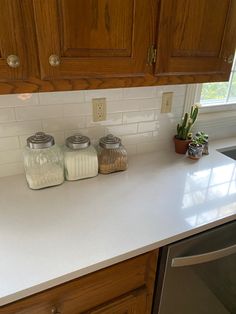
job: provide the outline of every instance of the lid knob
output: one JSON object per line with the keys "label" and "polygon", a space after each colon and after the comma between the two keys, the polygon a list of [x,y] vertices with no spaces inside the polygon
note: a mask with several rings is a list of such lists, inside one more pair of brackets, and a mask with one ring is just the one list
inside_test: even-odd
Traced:
{"label": "lid knob", "polygon": [[112,149],[119,148],[121,145],[121,139],[111,134],[109,134],[106,136],[101,138],[99,142],[100,146],[107,149]]}
{"label": "lid knob", "polygon": [[90,139],[88,137],[81,134],[76,134],[72,136],[71,136],[66,139],[66,146],[70,148],[75,150],[78,149],[82,149],[86,148],[90,146]]}
{"label": "lid knob", "polygon": [[55,143],[53,136],[49,135],[50,134],[46,134],[43,132],[36,132],[34,135],[27,138],[27,146],[32,149],[41,149],[48,148],[54,145]]}

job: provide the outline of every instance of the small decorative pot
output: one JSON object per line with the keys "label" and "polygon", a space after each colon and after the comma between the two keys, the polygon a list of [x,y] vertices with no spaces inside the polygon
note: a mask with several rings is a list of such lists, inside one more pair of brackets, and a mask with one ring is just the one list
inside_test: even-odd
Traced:
{"label": "small decorative pot", "polygon": [[208,146],[208,141],[206,141],[203,145],[203,155],[209,155]]}
{"label": "small decorative pot", "polygon": [[176,153],[181,154],[186,154],[186,153],[188,149],[189,143],[191,143],[191,142],[190,138],[189,140],[183,140],[179,139],[175,136],[174,135],[175,151]]}
{"label": "small decorative pot", "polygon": [[188,149],[188,157],[192,159],[197,160],[201,158],[203,153],[204,146],[200,144],[198,144],[190,143]]}
{"label": "small decorative pot", "polygon": [[197,132],[195,136],[195,137],[198,141],[200,143],[203,145],[203,155],[207,155],[209,154],[208,147],[208,134],[207,134],[203,132]]}

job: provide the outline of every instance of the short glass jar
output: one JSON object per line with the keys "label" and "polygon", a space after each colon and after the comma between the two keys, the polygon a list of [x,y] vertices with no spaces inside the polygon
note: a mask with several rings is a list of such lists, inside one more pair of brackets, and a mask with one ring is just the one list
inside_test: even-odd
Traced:
{"label": "short glass jar", "polygon": [[125,148],[121,143],[121,139],[112,135],[113,134],[110,134],[106,136],[101,138],[99,142],[98,151],[99,168],[99,172],[103,174],[108,174],[114,172],[123,171],[127,169],[128,165],[128,163],[127,152]]}
{"label": "short glass jar", "polygon": [[64,181],[64,175],[63,154],[61,150],[55,143],[54,138],[50,135],[46,134],[42,132],[38,132],[32,136],[27,139],[27,145],[24,151],[24,164],[26,177],[28,184],[31,189],[39,189],[51,186],[62,184]]}
{"label": "short glass jar", "polygon": [[80,134],[75,135],[67,138],[66,140],[66,144],[64,148],[64,159],[65,173],[66,179],[70,181],[75,180],[83,179],[97,176],[98,172],[98,163],[97,152],[94,147],[90,143],[90,139],[87,137]]}

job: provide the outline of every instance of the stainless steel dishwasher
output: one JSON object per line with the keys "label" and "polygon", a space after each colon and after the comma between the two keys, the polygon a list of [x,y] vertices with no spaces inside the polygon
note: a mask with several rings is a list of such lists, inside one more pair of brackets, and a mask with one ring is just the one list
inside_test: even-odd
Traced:
{"label": "stainless steel dishwasher", "polygon": [[160,265],[156,288],[153,310],[153,314],[236,314],[236,221],[223,225],[197,235],[164,247],[161,253]]}

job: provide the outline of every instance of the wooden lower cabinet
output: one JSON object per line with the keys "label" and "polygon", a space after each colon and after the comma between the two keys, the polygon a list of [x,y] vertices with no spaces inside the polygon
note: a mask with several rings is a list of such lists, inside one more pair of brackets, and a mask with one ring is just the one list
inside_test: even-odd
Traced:
{"label": "wooden lower cabinet", "polygon": [[112,300],[112,301],[104,305],[102,305],[98,307],[85,312],[84,314],[109,314],[113,313],[118,314],[133,314],[135,313],[140,314],[147,313],[147,292],[145,288],[141,288],[133,291],[124,296],[122,296],[116,300]]}
{"label": "wooden lower cabinet", "polygon": [[156,274],[156,270],[158,251],[152,251],[90,274],[71,281],[39,293],[7,305],[0,307],[0,314],[93,314],[147,314],[151,313],[154,286]]}

